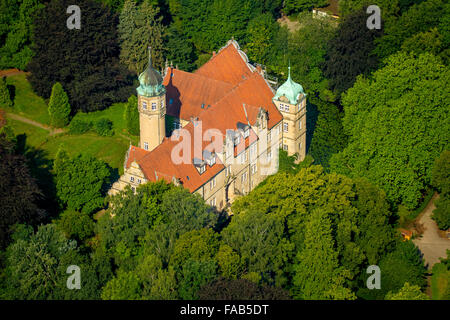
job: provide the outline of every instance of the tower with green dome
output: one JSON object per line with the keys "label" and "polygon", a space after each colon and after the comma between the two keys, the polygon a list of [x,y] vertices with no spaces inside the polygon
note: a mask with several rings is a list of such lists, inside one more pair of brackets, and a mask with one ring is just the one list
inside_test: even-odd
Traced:
{"label": "tower with green dome", "polygon": [[274,97],[273,96],[273,101],[283,116],[283,121],[281,130],[282,134],[282,139],[280,145],[281,148],[288,152],[288,155],[298,154],[298,161],[303,160],[306,154],[306,94],[301,85],[292,80],[289,65],[288,72],[288,79],[278,88]]}
{"label": "tower with green dome", "polygon": [[138,107],[140,115],[140,147],[146,150],[151,151],[161,143],[165,136],[166,90],[163,84],[163,79],[160,73],[152,67],[151,54],[151,49],[149,46],[149,62],[147,68],[139,76],[139,81],[140,85],[137,89],[138,101]]}

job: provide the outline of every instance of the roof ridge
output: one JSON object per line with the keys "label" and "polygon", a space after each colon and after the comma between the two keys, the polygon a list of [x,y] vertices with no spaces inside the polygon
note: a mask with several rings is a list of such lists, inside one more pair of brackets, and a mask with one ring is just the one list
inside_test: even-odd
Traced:
{"label": "roof ridge", "polygon": [[195,76],[201,78],[203,78],[207,80],[212,81],[226,85],[231,86],[233,85],[229,83],[224,81],[215,79],[204,75],[202,74],[198,74],[194,72],[190,72],[178,69],[173,68],[173,70],[176,70],[177,72],[181,72],[185,74],[190,74],[188,75]]}

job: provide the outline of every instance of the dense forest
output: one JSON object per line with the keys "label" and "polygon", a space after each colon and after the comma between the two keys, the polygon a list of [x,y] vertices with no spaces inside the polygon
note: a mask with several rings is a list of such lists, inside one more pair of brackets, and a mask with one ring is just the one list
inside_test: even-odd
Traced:
{"label": "dense forest", "polygon": [[[73,117],[79,112],[88,113],[107,109],[114,103],[123,102],[127,129],[133,136],[139,133],[136,92],[137,76],[147,64],[147,47],[151,45],[153,66],[159,71],[169,64],[186,71],[196,70],[233,37],[253,62],[263,65],[271,77],[283,83],[290,64],[292,77],[302,85],[308,95],[307,116],[307,158],[298,164],[281,149],[278,173],[267,178],[248,195],[240,197],[231,205],[232,217],[213,209],[199,196],[163,181],[141,185],[134,193],[130,188],[113,197],[105,194],[118,173],[104,161],[84,152],[73,156],[62,146],[52,160],[13,131],[4,112],[0,112],[0,299],[314,299],[430,299],[425,293],[427,269],[413,241],[403,241],[398,229],[426,205],[434,191],[440,194],[433,217],[441,230],[450,228],[450,124],[449,109],[450,4],[443,0],[376,0],[382,14],[382,29],[367,29],[366,1],[339,0],[340,20],[313,17],[312,8],[326,6],[329,1],[291,0],[79,0],[83,23],[80,30],[66,28],[67,7],[74,2],[66,0],[0,0],[0,69],[16,68],[29,72],[27,78],[34,92],[47,101],[51,126],[79,133],[91,130],[102,136],[113,135],[111,120],[103,119],[89,124]],[[450,250],[446,259],[435,265],[431,282],[441,279],[439,298],[450,299]],[[14,91],[4,78],[0,78],[0,108],[13,108]],[[383,285],[379,290],[368,290],[366,283],[370,264],[381,268]],[[73,264],[81,268],[81,290],[68,290],[66,268]],[[281,20],[295,21],[299,28],[288,28]]]}

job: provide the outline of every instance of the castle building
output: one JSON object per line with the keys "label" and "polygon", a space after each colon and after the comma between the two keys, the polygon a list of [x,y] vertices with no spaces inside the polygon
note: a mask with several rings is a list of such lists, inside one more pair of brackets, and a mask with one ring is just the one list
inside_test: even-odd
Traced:
{"label": "castle building", "polygon": [[140,146],[130,146],[125,158],[123,175],[113,185],[109,193],[115,194],[129,185],[134,189],[141,184],[150,181],[164,180],[187,188],[190,192],[200,194],[208,204],[222,210],[238,196],[247,194],[269,175],[278,170],[278,149],[285,149],[289,155],[297,154],[299,162],[305,157],[306,137],[306,95],[301,85],[293,81],[289,71],[288,80],[276,90],[272,88],[262,68],[249,63],[248,59],[235,40],[231,40],[206,63],[192,74],[167,66],[163,76],[152,67],[150,57],[148,67],[139,77],[140,85],[137,89],[140,118]]}

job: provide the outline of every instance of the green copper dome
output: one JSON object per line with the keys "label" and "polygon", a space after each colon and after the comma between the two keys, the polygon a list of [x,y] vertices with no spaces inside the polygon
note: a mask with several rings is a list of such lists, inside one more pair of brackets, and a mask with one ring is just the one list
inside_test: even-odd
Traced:
{"label": "green copper dome", "polygon": [[287,81],[278,88],[275,95],[273,99],[278,100],[281,96],[285,96],[289,101],[292,104],[297,104],[299,94],[305,94],[302,86],[291,79],[290,70],[290,65],[289,67],[289,73]]}
{"label": "green copper dome", "polygon": [[142,96],[152,97],[153,96],[159,96],[165,92],[165,87],[162,85],[163,79],[160,73],[152,67],[151,58],[151,52],[149,47],[149,62],[146,70],[139,75],[139,79],[140,85],[137,89],[138,94]]}

